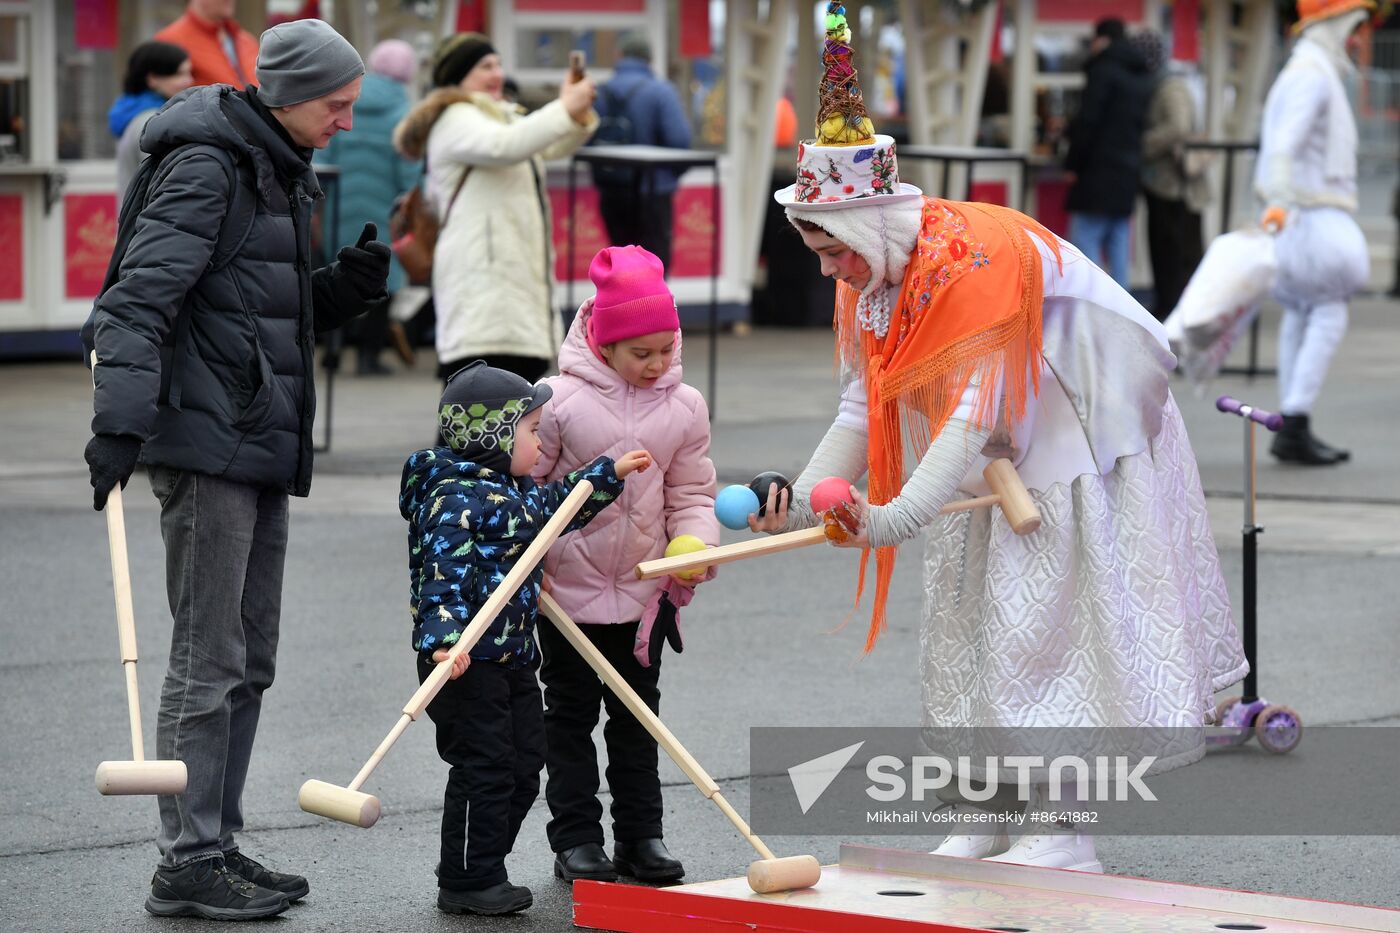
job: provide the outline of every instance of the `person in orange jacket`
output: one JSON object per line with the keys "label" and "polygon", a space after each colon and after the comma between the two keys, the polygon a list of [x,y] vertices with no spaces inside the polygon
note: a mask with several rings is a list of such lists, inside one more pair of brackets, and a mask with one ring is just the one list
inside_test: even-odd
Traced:
{"label": "person in orange jacket", "polygon": [[233,17],[235,0],[189,0],[186,11],[180,18],[156,33],[154,39],[180,46],[188,52],[191,59],[194,85],[228,84],[241,89],[250,86],[258,86],[255,70],[259,44],[254,36],[240,27]]}

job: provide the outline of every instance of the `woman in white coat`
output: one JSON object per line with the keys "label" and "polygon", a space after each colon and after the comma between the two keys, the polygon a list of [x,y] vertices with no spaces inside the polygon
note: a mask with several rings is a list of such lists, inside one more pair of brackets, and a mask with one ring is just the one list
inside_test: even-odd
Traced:
{"label": "woman in white coat", "polygon": [[1370,274],[1367,242],[1352,216],[1357,210],[1357,129],[1342,79],[1353,71],[1346,46],[1375,5],[1369,0],[1298,0],[1300,38],[1266,98],[1255,181],[1257,193],[1267,206],[1261,223],[1276,232],[1277,278],[1272,292],[1284,309],[1279,335],[1280,408],[1286,422],[1272,443],[1271,453],[1281,461],[1310,465],[1330,465],[1349,459],[1349,452],[1324,443],[1311,433],[1310,417],[1334,353],[1346,332],[1349,297],[1365,286]]}
{"label": "woman in white coat", "polygon": [[437,318],[436,345],[442,379],[476,358],[534,381],[545,375],[562,341],[562,323],[553,305],[551,225],[543,161],[568,156],[587,141],[599,122],[591,106],[597,91],[589,77],[565,81],[556,100],[528,115],[503,97],[505,76],[499,56],[484,35],[463,32],[442,41],[434,60],[433,79],[436,89],[410,112],[395,131],[395,145],[408,158],[424,158],[427,193],[440,219],[440,232],[434,255],[432,288]]}

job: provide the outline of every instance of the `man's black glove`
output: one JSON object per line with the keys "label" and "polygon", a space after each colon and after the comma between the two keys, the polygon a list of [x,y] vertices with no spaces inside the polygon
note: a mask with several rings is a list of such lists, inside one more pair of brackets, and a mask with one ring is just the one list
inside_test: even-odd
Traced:
{"label": "man's black glove", "polygon": [[388,245],[377,240],[377,226],[373,223],[366,223],[356,244],[342,248],[337,256],[341,270],[358,295],[367,302],[387,297],[386,286],[392,253]]}
{"label": "man's black glove", "polygon": [[135,437],[124,435],[97,434],[89,441],[83,454],[90,469],[90,482],[94,489],[94,509],[100,511],[104,508],[111,491],[119,481],[124,488],[135,467],[143,443]]}

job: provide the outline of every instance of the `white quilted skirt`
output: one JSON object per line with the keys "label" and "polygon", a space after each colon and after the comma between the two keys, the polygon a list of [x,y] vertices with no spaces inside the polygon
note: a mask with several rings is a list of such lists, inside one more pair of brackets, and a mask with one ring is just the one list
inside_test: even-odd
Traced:
{"label": "white quilted skirt", "polygon": [[924,617],[921,635],[924,725],[936,728],[975,726],[1201,726],[1214,707],[1214,692],[1242,679],[1247,669],[1213,540],[1196,464],[1178,409],[1169,395],[1160,432],[1144,452],[1120,458],[1111,473],[1081,475],[1070,484],[1031,491],[1044,517],[1041,529],[1025,538],[1015,536],[998,509],[976,510],[943,517],[929,529],[926,548]]}

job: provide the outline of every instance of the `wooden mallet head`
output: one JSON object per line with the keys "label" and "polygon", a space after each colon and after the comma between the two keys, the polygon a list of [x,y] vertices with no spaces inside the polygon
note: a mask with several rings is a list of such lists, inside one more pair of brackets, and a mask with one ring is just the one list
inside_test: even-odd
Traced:
{"label": "wooden mallet head", "polygon": [[749,867],[747,874],[748,883],[755,893],[766,894],[812,887],[821,879],[821,866],[812,854],[787,857],[755,860]]}
{"label": "wooden mallet head", "polygon": [[380,802],[377,797],[363,792],[312,779],[305,782],[299,790],[298,803],[302,810],[362,828],[370,828],[378,821],[381,811]]}
{"label": "wooden mallet head", "polygon": [[984,469],[983,476],[991,490],[999,499],[999,505],[1008,523],[1016,535],[1026,535],[1038,530],[1041,524],[1041,516],[1025,485],[1020,478],[1010,460],[1002,458],[994,460]]}
{"label": "wooden mallet head", "polygon": [[127,760],[123,761],[103,761],[98,765],[95,776],[97,789],[101,795],[178,795],[185,791],[187,784],[187,770],[184,762],[177,760],[139,761]]}

